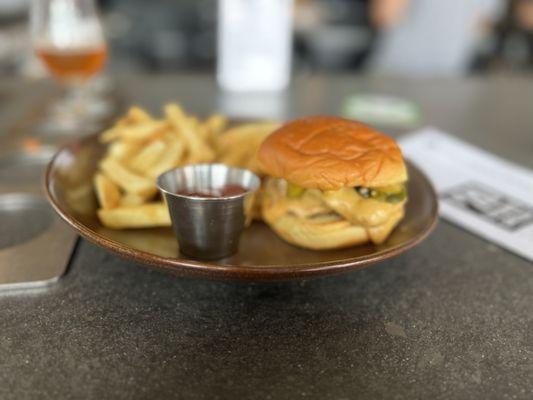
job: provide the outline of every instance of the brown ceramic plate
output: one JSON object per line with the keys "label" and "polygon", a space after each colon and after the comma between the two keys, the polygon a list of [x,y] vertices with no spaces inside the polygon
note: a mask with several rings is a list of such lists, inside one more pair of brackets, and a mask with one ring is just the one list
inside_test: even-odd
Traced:
{"label": "brown ceramic plate", "polygon": [[178,246],[170,228],[127,230],[112,230],[100,225],[96,215],[96,199],[92,186],[92,180],[97,164],[105,149],[94,135],[63,147],[52,159],[45,173],[45,189],[49,200],[60,216],[84,237],[102,247],[138,262],[180,275],[200,275],[213,278],[230,278],[250,280],[264,280],[287,279],[331,274],[365,267],[395,256],[417,245],[433,230],[437,220],[437,199],[433,188],[425,176],[412,164],[408,163],[410,180],[408,186],[409,200],[406,207],[406,216],[383,245],[365,245],[339,250],[315,251],[302,249],[288,244],[281,240],[263,223],[255,222],[244,233],[241,239],[239,252],[232,257],[215,262],[202,262],[184,258],[179,254]]}

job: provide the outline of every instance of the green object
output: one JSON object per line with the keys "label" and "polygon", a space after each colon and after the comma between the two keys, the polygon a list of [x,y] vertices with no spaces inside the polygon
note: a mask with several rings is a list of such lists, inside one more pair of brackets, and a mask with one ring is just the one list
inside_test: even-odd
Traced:
{"label": "green object", "polygon": [[378,188],[380,189],[371,188],[360,186],[354,188],[360,196],[364,198],[387,202],[392,203],[398,203],[404,200],[407,196],[407,192],[405,186],[402,184],[398,185],[394,185],[389,187]]}
{"label": "green object", "polygon": [[421,112],[418,106],[414,103],[408,100],[402,99],[397,97],[371,94],[358,94],[347,97],[343,104],[342,111],[342,115],[347,118],[354,119],[370,124],[375,124],[384,125],[397,128],[412,128],[417,126],[421,120]]}
{"label": "green object", "polygon": [[385,201],[389,202],[390,203],[398,203],[404,200],[407,196],[407,192],[405,187],[403,187],[401,191],[396,193],[388,194]]}
{"label": "green object", "polygon": [[305,188],[300,187],[289,182],[287,182],[287,196],[291,198],[295,198],[299,197],[304,193],[305,189]]}

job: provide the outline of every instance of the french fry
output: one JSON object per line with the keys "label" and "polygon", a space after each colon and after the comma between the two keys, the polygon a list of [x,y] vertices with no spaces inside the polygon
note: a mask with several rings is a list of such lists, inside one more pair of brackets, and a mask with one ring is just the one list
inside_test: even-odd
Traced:
{"label": "french fry", "polygon": [[101,208],[106,209],[111,209],[116,207],[120,204],[121,197],[119,189],[117,185],[103,174],[99,173],[95,175],[94,182],[95,189],[97,198]]}
{"label": "french fry", "polygon": [[144,110],[139,107],[135,106],[134,106],[129,109],[129,110],[126,116],[127,123],[130,124],[134,124],[142,122],[144,122],[152,120],[152,117]]}
{"label": "french fry", "polygon": [[230,129],[224,133],[218,136],[216,141],[217,155],[218,160],[227,165],[250,169],[256,173],[261,173],[256,158],[256,154],[259,147],[265,138],[273,131],[279,127],[279,122],[266,122],[262,123],[253,123],[241,125]]}
{"label": "french fry", "polygon": [[218,114],[214,114],[207,118],[200,127],[200,129],[205,131],[205,138],[211,143],[215,143],[218,136],[226,127],[228,123],[228,119],[224,115]]}
{"label": "french fry", "polygon": [[121,136],[122,140],[144,140],[148,139],[153,136],[164,131],[167,126],[166,121],[158,121],[152,120],[132,125],[122,129]]}
{"label": "french fry", "polygon": [[206,126],[195,117],[189,117],[188,120],[191,127],[191,128],[201,140],[202,141],[206,144],[207,144],[209,137],[209,132]]}
{"label": "french fry", "polygon": [[117,127],[122,127],[134,124],[141,122],[144,122],[152,120],[152,117],[144,110],[136,106],[132,106],[125,115],[116,122],[114,126]]}
{"label": "french fry", "polygon": [[202,139],[194,129],[194,124],[187,117],[181,108],[176,104],[169,104],[165,106],[165,113],[168,120],[175,129],[181,133],[187,145],[188,153],[186,161],[188,163],[210,162],[214,160],[215,156],[213,151]]}
{"label": "french fry", "polygon": [[164,121],[158,121],[152,120],[122,127],[115,127],[106,131],[101,135],[100,140],[103,143],[107,143],[120,138],[120,139],[128,141],[140,141],[148,139],[152,136],[163,131],[167,127],[167,123]]}
{"label": "french fry", "polygon": [[188,122],[192,130],[198,134],[198,129],[200,125],[200,122],[198,118],[194,116],[189,116],[185,118]]}
{"label": "french fry", "polygon": [[138,206],[148,202],[153,196],[141,196],[137,194],[131,193],[126,193],[121,197],[120,202],[120,207]]}
{"label": "french fry", "polygon": [[120,125],[120,121],[118,124],[111,128],[105,131],[100,135],[99,139],[101,143],[109,143],[119,138],[121,130],[120,129],[117,125]]}
{"label": "french fry", "polygon": [[158,160],[165,151],[166,147],[166,144],[163,140],[159,139],[148,144],[139,152],[134,156],[130,159],[132,160],[128,162],[128,166],[133,170],[141,174],[157,162]]}
{"label": "french fry", "polygon": [[149,196],[155,194],[157,190],[154,181],[150,179],[132,172],[115,159],[105,159],[100,165],[100,167],[107,177],[120,187],[127,192],[137,194],[141,196]]}
{"label": "french fry", "polygon": [[114,158],[118,160],[126,160],[130,158],[142,148],[143,144],[142,142],[137,142],[115,141],[110,143],[108,149],[106,157]]}
{"label": "french fry", "polygon": [[123,207],[119,207],[111,209],[101,209],[97,211],[98,216],[102,224],[107,227],[115,229],[138,228],[157,227],[167,227],[171,225],[171,222],[167,207],[163,202],[157,202],[155,203],[150,203],[137,206]]}
{"label": "french fry", "polygon": [[255,145],[260,144],[266,137],[280,126],[279,122],[265,122],[261,123],[250,123],[237,126],[228,130],[219,136],[216,144],[218,149],[223,150],[227,150],[236,146],[237,145],[248,145],[252,143]]}
{"label": "french fry", "polygon": [[169,141],[168,138],[165,142],[166,144],[166,148],[160,156],[158,161],[150,167],[146,169],[144,175],[150,178],[154,179],[162,173],[166,171],[176,167],[182,163],[184,152],[184,147],[182,143],[174,139]]}
{"label": "french fry", "polygon": [[249,159],[252,155],[252,151],[246,147],[237,147],[231,151],[225,152],[219,156],[219,161],[224,164],[230,166],[239,167],[243,167],[248,163]]}
{"label": "french fry", "polygon": [[100,136],[100,141],[103,143],[108,143],[119,138],[121,135],[121,129],[136,124],[143,122],[148,122],[152,120],[152,118],[147,112],[142,109],[135,106],[130,108],[127,114],[116,122],[113,127],[103,132]]}

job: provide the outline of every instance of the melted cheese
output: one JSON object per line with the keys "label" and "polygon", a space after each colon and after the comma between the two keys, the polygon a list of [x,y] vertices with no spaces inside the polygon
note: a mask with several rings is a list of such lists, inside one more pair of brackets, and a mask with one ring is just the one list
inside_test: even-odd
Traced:
{"label": "melted cheese", "polygon": [[280,217],[287,213],[294,215],[301,218],[311,218],[314,216],[332,213],[331,210],[323,201],[321,191],[314,189],[305,190],[302,196],[294,197],[286,197],[286,181],[282,180],[276,180],[270,179],[267,183],[264,201],[268,203],[269,212],[274,217]]}
{"label": "melted cheese", "polygon": [[336,191],[330,191],[324,192],[323,197],[326,204],[333,210],[354,224],[361,225],[365,227],[371,227],[380,225],[386,223],[392,215],[403,209],[405,201],[397,203],[388,203],[383,201],[375,200],[370,198],[366,199],[362,197],[352,188],[344,188]]}

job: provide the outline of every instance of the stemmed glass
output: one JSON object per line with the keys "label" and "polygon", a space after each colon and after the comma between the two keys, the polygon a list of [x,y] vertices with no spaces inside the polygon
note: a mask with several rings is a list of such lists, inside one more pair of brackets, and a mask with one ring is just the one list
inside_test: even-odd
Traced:
{"label": "stemmed glass", "polygon": [[73,131],[90,126],[95,120],[107,112],[106,105],[91,96],[87,86],[90,81],[104,66],[107,56],[107,47],[102,28],[97,12],[94,0],[33,0],[30,13],[30,22],[33,48],[36,54],[43,62],[48,71],[68,88],[66,97],[58,102],[51,110],[51,118],[48,122],[49,128],[62,130]]}

